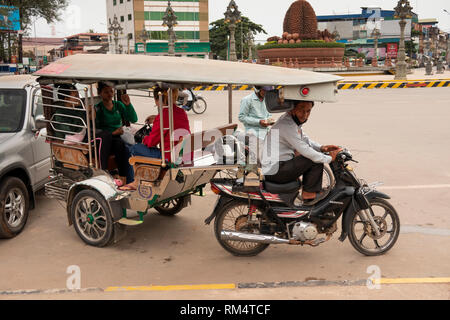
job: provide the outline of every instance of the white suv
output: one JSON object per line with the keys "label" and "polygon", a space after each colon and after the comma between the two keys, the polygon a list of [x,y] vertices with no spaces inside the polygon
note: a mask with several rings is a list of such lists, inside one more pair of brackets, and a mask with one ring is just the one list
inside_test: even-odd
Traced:
{"label": "white suv", "polygon": [[35,121],[43,117],[43,110],[42,101],[38,98],[40,90],[33,76],[1,76],[0,81],[0,238],[12,238],[21,232],[25,226],[29,210],[34,208],[35,202],[35,192],[42,188],[48,180],[49,172],[51,165],[49,144],[45,143],[45,129],[39,130]]}

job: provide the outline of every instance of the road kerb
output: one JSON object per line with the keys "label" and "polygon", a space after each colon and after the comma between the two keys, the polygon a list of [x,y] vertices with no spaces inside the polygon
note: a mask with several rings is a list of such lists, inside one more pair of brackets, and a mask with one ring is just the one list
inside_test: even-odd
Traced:
{"label": "road kerb", "polygon": [[[342,287],[361,286],[366,286],[368,280],[342,280],[338,281],[316,280],[311,280],[307,281],[299,281],[267,282],[215,284],[189,285],[174,285],[160,286],[156,285],[142,286],[130,286],[99,288],[88,288],[76,290],[62,289],[49,289],[47,290],[35,289],[4,291],[0,291],[0,296],[17,295],[34,295],[57,294],[79,293],[96,292],[100,293],[123,292],[137,292],[160,291],[172,292],[175,291],[198,291],[221,290],[259,289],[298,287],[314,287],[325,286],[329,287],[336,286]],[[431,277],[429,278],[393,278],[371,279],[372,284],[377,285],[384,285],[431,284],[450,284],[450,277]]]}

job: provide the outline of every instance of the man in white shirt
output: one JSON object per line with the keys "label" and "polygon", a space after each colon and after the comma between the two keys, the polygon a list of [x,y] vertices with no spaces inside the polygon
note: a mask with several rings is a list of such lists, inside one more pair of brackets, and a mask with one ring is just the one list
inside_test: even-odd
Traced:
{"label": "man in white shirt", "polygon": [[267,110],[265,100],[265,93],[273,89],[273,87],[263,87],[255,86],[255,92],[245,97],[241,101],[241,105],[239,114],[238,119],[244,124],[246,133],[251,133],[258,137],[259,139],[264,140],[268,131],[269,127],[273,124],[273,120],[271,118],[271,114]]}
{"label": "man in white shirt", "polygon": [[[342,149],[338,146],[332,145],[323,146],[311,140],[302,130],[302,125],[307,122],[315,102],[303,101],[299,101],[296,105],[294,109],[284,114],[274,125],[266,138],[262,158],[262,168],[266,180],[274,183],[283,184],[291,182],[303,175],[303,188],[302,197],[305,205],[313,205],[322,199],[323,194],[321,194],[323,169],[325,163],[330,163],[335,160],[336,156]],[[326,151],[330,155],[324,155]]]}

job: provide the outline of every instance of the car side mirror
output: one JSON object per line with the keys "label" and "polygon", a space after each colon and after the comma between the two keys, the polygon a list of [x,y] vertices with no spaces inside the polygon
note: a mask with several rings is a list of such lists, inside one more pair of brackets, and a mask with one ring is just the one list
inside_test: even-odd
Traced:
{"label": "car side mirror", "polygon": [[35,129],[38,131],[43,129],[47,127],[47,122],[44,116],[42,115],[37,115],[35,119]]}

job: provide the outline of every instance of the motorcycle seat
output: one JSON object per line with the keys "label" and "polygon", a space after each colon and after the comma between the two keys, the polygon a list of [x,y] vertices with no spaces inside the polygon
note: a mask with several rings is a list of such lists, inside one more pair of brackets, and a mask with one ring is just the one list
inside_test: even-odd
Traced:
{"label": "motorcycle seat", "polygon": [[301,182],[298,180],[283,184],[278,184],[271,182],[265,181],[264,184],[264,189],[269,192],[275,194],[285,194],[294,192],[299,190],[301,186]]}

